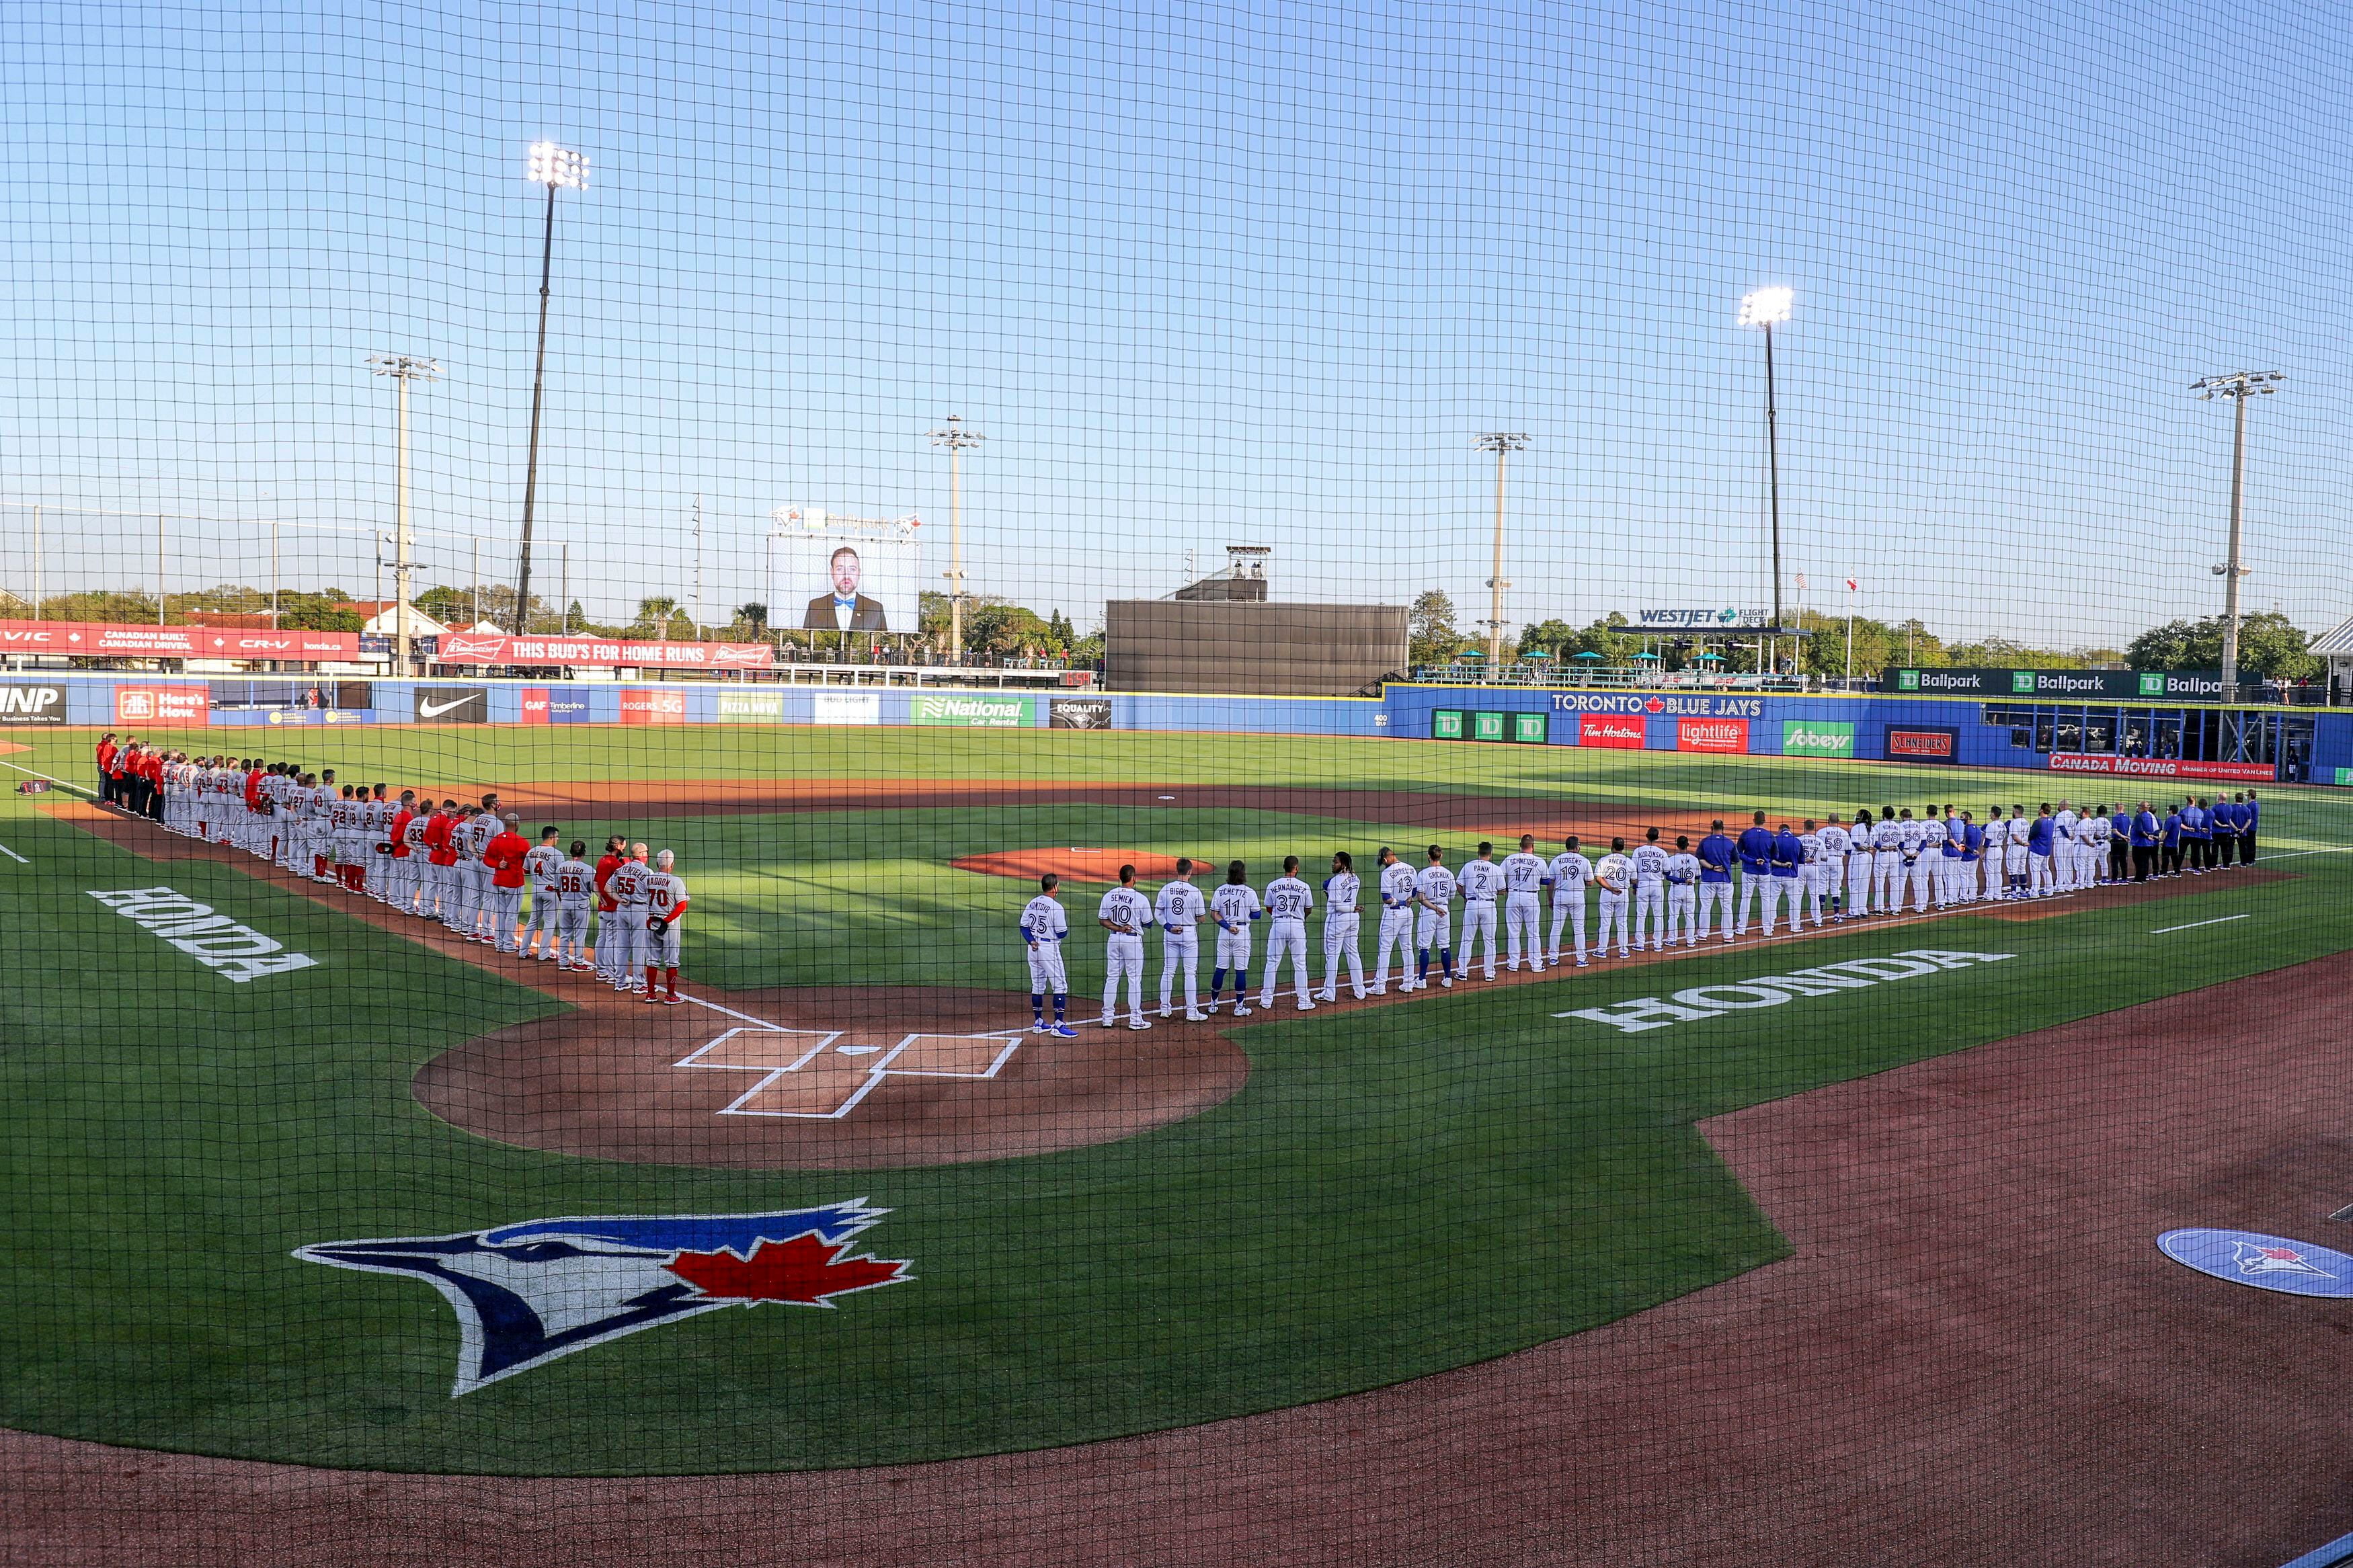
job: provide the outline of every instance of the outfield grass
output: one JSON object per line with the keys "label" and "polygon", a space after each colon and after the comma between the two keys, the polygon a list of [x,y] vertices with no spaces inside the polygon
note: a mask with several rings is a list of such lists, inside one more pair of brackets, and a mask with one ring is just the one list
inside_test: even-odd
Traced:
{"label": "outfield grass", "polygon": [[[406,1093],[415,1068],[464,1037],[561,1009],[551,999],[227,868],[141,860],[7,799],[0,813],[0,895],[36,984],[0,994],[0,1170],[13,1221],[0,1252],[0,1424],[114,1442],[332,1465],[527,1473],[683,1472],[871,1464],[1062,1443],[1280,1406],[1448,1368],[1607,1322],[1780,1256],[1783,1244],[1693,1129],[1700,1117],[2353,945],[2353,904],[2331,895],[2337,855],[2284,863],[2332,875],[2252,887],[2225,879],[2159,905],[2079,909],[2034,923],[1969,918],[1770,950],[1484,992],[1473,987],[1345,1017],[1282,1016],[1238,1032],[1253,1067],[1243,1092],[1206,1115],[1110,1146],[981,1165],[853,1173],[753,1173],[610,1164],[488,1143],[426,1115]],[[738,776],[1022,777],[1421,788],[1628,801],[1666,809],[2004,798],[2057,781],[1864,765],[1253,738],[729,731],[271,733],[290,755],[389,776],[526,780]],[[1018,885],[944,868],[968,849],[1092,840],[1252,858],[1377,842],[1386,825],[1233,813],[1018,807],[1001,810],[712,816],[661,825],[696,869],[696,961],[725,987],[846,980],[1019,985],[1018,954],[991,931],[1019,903]],[[893,1211],[860,1248],[912,1261],[915,1280],[816,1310],[773,1306],[715,1313],[598,1346],[452,1401],[456,1321],[423,1284],[298,1263],[290,1249],[327,1239],[435,1234],[554,1215],[744,1212],[862,1196]],[[1632,1035],[1554,1014],[1788,968],[1926,946],[2015,954],[2008,961]],[[233,987],[85,896],[90,889],[171,885],[319,959],[317,967]],[[2266,808],[2267,854],[2353,842],[2334,798],[2282,792]],[[5,759],[78,778],[79,739]],[[1098,943],[1077,938],[1074,983],[1092,985]],[[2245,916],[2159,938],[2157,928]]]}

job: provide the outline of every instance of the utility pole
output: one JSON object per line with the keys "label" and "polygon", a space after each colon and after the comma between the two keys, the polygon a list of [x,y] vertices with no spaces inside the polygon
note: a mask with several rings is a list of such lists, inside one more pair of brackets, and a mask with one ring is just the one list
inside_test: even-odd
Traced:
{"label": "utility pole", "polygon": [[2226,701],[2234,697],[2239,658],[2241,581],[2250,571],[2242,563],[2243,495],[2247,403],[2253,395],[2274,394],[2284,378],[2279,373],[2239,372],[2204,377],[2190,386],[2203,399],[2228,398],[2235,404],[2227,561],[2211,570],[2226,580],[2221,679]]}
{"label": "utility pole", "polygon": [[1480,435],[1474,442],[1475,448],[1493,452],[1496,463],[1492,572],[1488,584],[1491,590],[1491,614],[1488,619],[1487,658],[1488,680],[1499,679],[1504,615],[1504,593],[1508,584],[1504,576],[1506,456],[1509,452],[1524,448],[1530,439],[1525,433],[1492,432]]}
{"label": "utility pole", "polygon": [[412,647],[411,632],[413,585],[411,561],[413,540],[411,515],[409,394],[411,382],[436,378],[441,368],[430,358],[403,354],[373,355],[370,363],[375,374],[394,379],[397,388],[396,511],[395,579],[395,670],[401,679],[411,674]]}
{"label": "utility pole", "polygon": [[158,627],[165,626],[166,580],[166,514],[158,512],[157,549],[158,574]]}
{"label": "utility pole", "polygon": [[963,654],[965,585],[961,521],[960,453],[986,439],[981,433],[965,427],[959,416],[950,415],[944,426],[926,433],[934,445],[948,449],[951,459],[951,516],[952,565],[946,576],[951,584],[951,629],[948,663],[952,668],[961,664]]}
{"label": "utility pole", "polygon": [[45,593],[41,506],[37,502],[33,507],[32,530],[34,601],[34,618],[38,621],[46,618],[42,607]]}
{"label": "utility pole", "polygon": [[694,587],[694,622],[696,641],[702,639],[705,616],[703,591],[703,564],[702,494],[698,492],[695,498],[693,518],[693,534],[695,548]]}
{"label": "utility pole", "polygon": [[1790,319],[1794,299],[1794,291],[1783,286],[1755,290],[1741,300],[1738,324],[1760,329],[1764,334],[1766,408],[1767,439],[1773,626],[1778,633],[1783,618],[1782,583],[1782,549],[1778,458],[1778,416],[1773,350],[1773,327]]}
{"label": "utility pole", "polygon": [[547,186],[543,250],[543,278],[539,294],[538,332],[528,439],[527,468],[517,578],[516,635],[526,633],[537,462],[543,409],[544,361],[552,268],[552,248],[556,192],[559,188],[586,189],[589,162],[586,155],[543,141],[530,149],[527,179]]}

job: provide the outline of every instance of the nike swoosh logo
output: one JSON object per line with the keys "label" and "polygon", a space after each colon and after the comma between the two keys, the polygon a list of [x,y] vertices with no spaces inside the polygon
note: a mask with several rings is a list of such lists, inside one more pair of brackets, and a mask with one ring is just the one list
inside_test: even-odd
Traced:
{"label": "nike swoosh logo", "polygon": [[470,695],[436,705],[430,700],[420,702],[418,710],[420,717],[430,718],[441,715],[477,699]]}

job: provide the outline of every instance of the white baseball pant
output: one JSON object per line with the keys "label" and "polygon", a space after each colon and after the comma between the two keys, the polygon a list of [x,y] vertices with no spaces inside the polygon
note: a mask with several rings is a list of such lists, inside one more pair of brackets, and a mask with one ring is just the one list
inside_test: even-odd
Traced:
{"label": "white baseball pant", "polygon": [[1468,975],[1474,952],[1480,949],[1482,935],[1484,939],[1484,978],[1494,979],[1497,956],[1497,910],[1493,899],[1465,899],[1462,942],[1457,957],[1457,974]]}
{"label": "white baseball pant", "polygon": [[1666,935],[1664,885],[1660,882],[1638,880],[1631,894],[1631,924],[1635,949],[1640,950],[1653,944],[1663,951]]}
{"label": "white baseball pant", "polygon": [[1695,890],[1690,883],[1670,885],[1667,892],[1665,941],[1672,945],[1680,932],[1686,946],[1697,945],[1697,928],[1695,919]]}
{"label": "white baseball pant", "polygon": [[1581,963],[1587,956],[1587,903],[1583,887],[1565,892],[1556,891],[1553,899],[1549,956],[1552,963],[1558,965],[1562,957],[1561,935],[1565,925],[1568,928],[1573,942],[1572,956]]}
{"label": "white baseball pant", "polygon": [[1032,996],[1066,995],[1068,987],[1063,958],[1059,942],[1050,940],[1040,942],[1026,950]]}
{"label": "white baseball pant", "polygon": [[1144,1009],[1142,984],[1144,949],[1142,935],[1113,931],[1106,943],[1106,978],[1103,996],[1102,1022],[1107,1026],[1115,1022],[1120,987],[1124,980],[1129,995],[1131,1022],[1141,1022]]}
{"label": "white baseball pant", "polygon": [[1336,1000],[1342,960],[1345,956],[1352,995],[1362,998],[1366,988],[1358,942],[1360,916],[1354,912],[1327,915],[1323,934],[1324,962],[1324,984],[1320,994],[1323,1000]]}
{"label": "white baseball pant", "polygon": [[1533,969],[1540,971],[1544,968],[1545,950],[1540,924],[1541,911],[1537,895],[1531,891],[1513,891],[1506,895],[1504,915],[1506,942],[1507,968],[1519,969],[1525,951]]}
{"label": "white baseball pant", "polygon": [[1198,1012],[1198,942],[1197,932],[1188,927],[1181,931],[1164,930],[1164,966],[1160,983],[1159,1005],[1164,1012],[1170,1008],[1173,984],[1182,969],[1185,1012],[1189,1015]]}
{"label": "white baseball pant", "polygon": [[1260,1006],[1271,1007],[1277,986],[1277,978],[1285,955],[1291,958],[1296,1000],[1302,1003],[1310,1001],[1311,980],[1303,920],[1280,919],[1271,922],[1267,960],[1263,973],[1260,996]]}
{"label": "white baseball pant", "polygon": [[1605,888],[1599,895],[1599,925],[1595,952],[1607,953],[1613,927],[1617,932],[1620,957],[1630,956],[1630,939],[1628,928],[1629,894],[1614,893]]}
{"label": "white baseball pant", "polygon": [[1376,991],[1385,990],[1390,954],[1393,947],[1400,963],[1400,983],[1409,984],[1415,977],[1416,960],[1413,949],[1414,910],[1386,906],[1382,911],[1377,941],[1373,986]]}

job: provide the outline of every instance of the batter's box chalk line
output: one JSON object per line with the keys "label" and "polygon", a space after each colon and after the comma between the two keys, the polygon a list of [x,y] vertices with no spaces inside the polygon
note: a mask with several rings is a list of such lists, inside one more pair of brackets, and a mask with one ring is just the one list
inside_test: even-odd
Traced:
{"label": "batter's box chalk line", "polygon": [[1026,1031],[1012,1030],[967,1035],[909,1032],[889,1046],[844,1040],[849,1029],[794,1029],[767,1026],[737,1026],[723,1032],[672,1066],[681,1068],[758,1073],[759,1079],[714,1114],[799,1119],[839,1120],[845,1117],[889,1077],[978,1079],[994,1079],[1027,1037]]}

